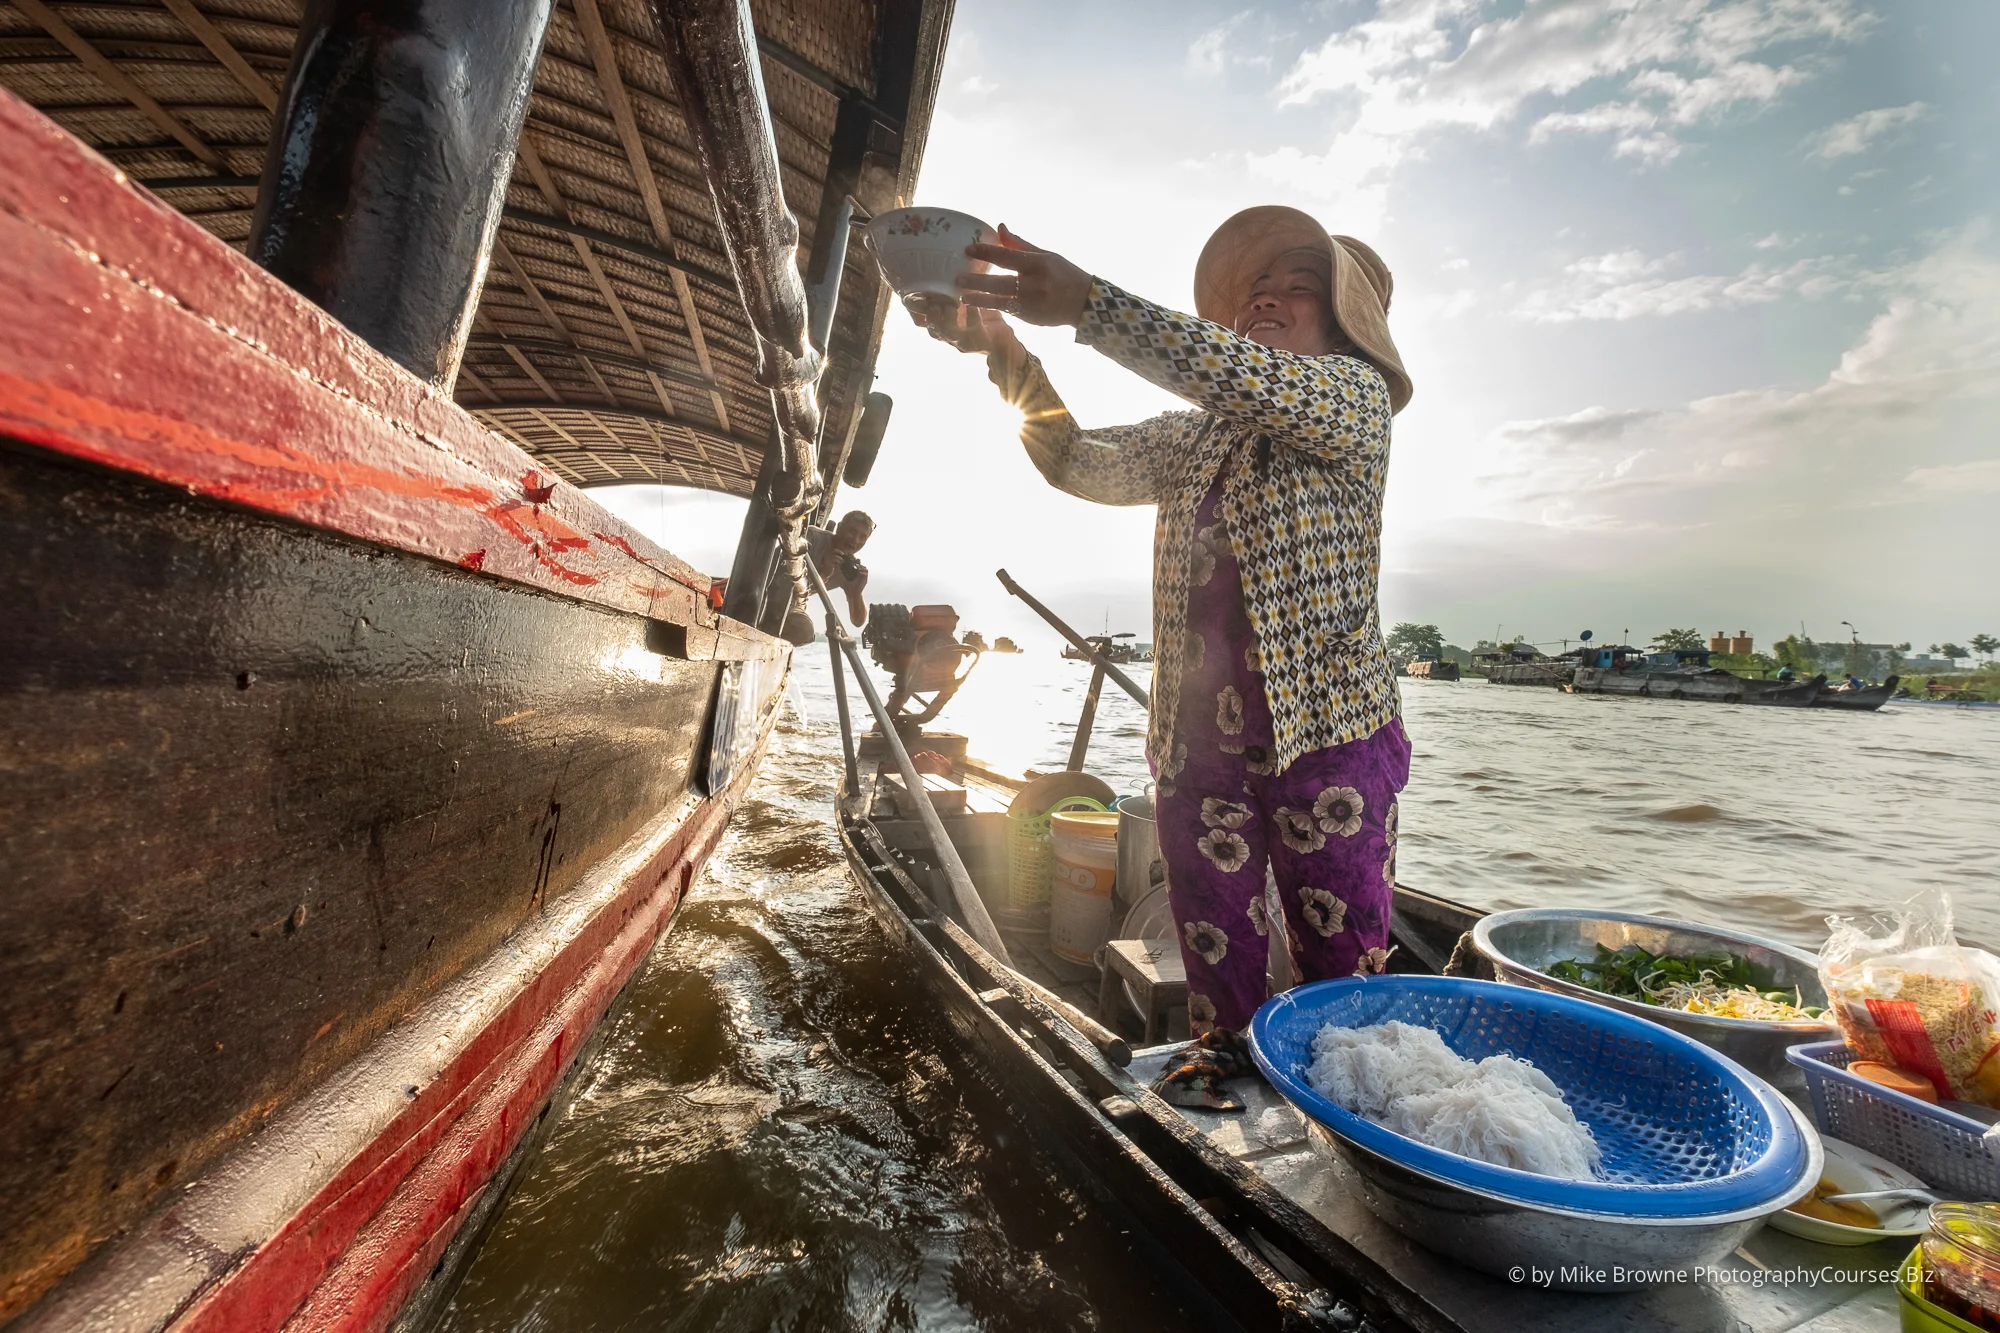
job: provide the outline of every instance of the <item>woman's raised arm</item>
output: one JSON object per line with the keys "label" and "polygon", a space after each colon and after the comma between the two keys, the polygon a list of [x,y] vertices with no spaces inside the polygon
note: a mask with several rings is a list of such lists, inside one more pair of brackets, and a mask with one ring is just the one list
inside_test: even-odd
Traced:
{"label": "woman's raised arm", "polygon": [[1039,360],[1022,350],[1017,357],[994,354],[988,358],[989,374],[1006,399],[1022,412],[1021,440],[1034,464],[1054,486],[1079,497],[1105,504],[1132,505],[1157,503],[1162,495],[1161,465],[1200,428],[1198,412],[1169,412],[1135,424],[1085,430],[1079,427],[1048,380]]}
{"label": "woman's raised arm", "polygon": [[1007,401],[1022,411],[1021,439],[1033,463],[1054,486],[1081,498],[1105,504],[1130,505],[1156,503],[1160,495],[1159,464],[1198,422],[1199,413],[1170,413],[1131,425],[1089,430],[1080,428],[1049,381],[1038,359],[1030,354],[1004,319],[989,308],[926,297],[909,303],[914,320],[937,338],[964,352],[986,354],[989,377]]}
{"label": "woman's raised arm", "polygon": [[1268,431],[1283,443],[1329,459],[1353,461],[1387,449],[1391,411],[1387,385],[1380,372],[1362,358],[1338,355],[1314,356],[1269,347],[1217,323],[1169,310],[1091,276],[1059,255],[1024,242],[1002,228],[1001,243],[970,245],[967,255],[1013,271],[961,277],[965,304],[1004,312],[1040,325],[1075,324],[1079,340],[1205,411]]}
{"label": "woman's raised arm", "polygon": [[1284,444],[1336,461],[1351,461],[1385,451],[1390,439],[1391,408],[1386,380],[1374,366],[1359,357],[1344,355],[1312,356],[1265,346],[1220,324],[1171,311],[1100,280],[1093,284],[1078,323],[1078,338],[1143,377],[1211,413],[1268,431]]}

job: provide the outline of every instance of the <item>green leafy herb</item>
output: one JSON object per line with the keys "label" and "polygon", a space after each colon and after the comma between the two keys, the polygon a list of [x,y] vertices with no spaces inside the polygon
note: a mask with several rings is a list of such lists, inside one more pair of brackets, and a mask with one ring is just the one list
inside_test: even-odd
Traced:
{"label": "green leafy herb", "polygon": [[[1821,1010],[1800,1004],[1796,993],[1760,990],[1752,980],[1748,957],[1719,949],[1685,956],[1656,955],[1637,945],[1627,945],[1615,951],[1598,943],[1594,959],[1561,959],[1542,970],[1553,977],[1603,993],[1651,1004],[1669,1003],[1698,1012],[1724,1012],[1729,1016],[1777,1018],[1819,1017]],[[1782,1011],[1746,1013],[1745,1000],[1751,1009],[1762,1008],[1757,1002],[1783,1007]]]}

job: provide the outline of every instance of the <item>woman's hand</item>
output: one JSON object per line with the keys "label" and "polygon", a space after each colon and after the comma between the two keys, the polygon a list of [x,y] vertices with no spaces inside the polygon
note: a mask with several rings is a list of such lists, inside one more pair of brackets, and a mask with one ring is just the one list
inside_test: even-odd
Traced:
{"label": "woman's hand", "polygon": [[1037,248],[1008,231],[1002,224],[999,244],[975,244],[967,247],[966,255],[1015,272],[960,275],[957,282],[964,291],[963,304],[988,310],[997,310],[1037,325],[1052,326],[1078,323],[1094,279],[1090,274],[1055,253]]}
{"label": "woman's hand", "polygon": [[918,294],[905,299],[905,303],[916,325],[928,330],[932,336],[962,352],[992,355],[996,353],[1011,356],[1020,343],[1010,326],[998,313],[936,295]]}

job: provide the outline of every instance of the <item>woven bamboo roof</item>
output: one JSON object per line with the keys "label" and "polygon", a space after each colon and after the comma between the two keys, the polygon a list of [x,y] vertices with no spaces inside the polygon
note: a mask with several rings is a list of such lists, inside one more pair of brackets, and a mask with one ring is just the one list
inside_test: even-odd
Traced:
{"label": "woven bamboo roof", "polygon": [[[579,486],[654,481],[747,495],[773,428],[770,395],[755,382],[756,347],[722,249],[710,196],[656,45],[647,0],[559,0],[544,42],[507,203],[455,396],[463,407]],[[299,0],[0,0],[0,84],[39,108],[178,210],[239,250],[246,246],[268,139],[303,5]],[[871,210],[912,192],[949,18],[951,0],[752,0],[787,202],[801,223],[803,265],[822,242],[822,196],[852,194]],[[874,267],[857,249],[843,283],[824,389],[823,467],[835,478],[867,391],[888,295]],[[871,114],[865,162],[834,160],[835,123],[844,100]]]}

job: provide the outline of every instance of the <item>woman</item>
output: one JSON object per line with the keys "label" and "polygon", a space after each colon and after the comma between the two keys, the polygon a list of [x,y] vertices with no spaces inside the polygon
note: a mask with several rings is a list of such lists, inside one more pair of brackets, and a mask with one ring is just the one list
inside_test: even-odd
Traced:
{"label": "woman", "polygon": [[[963,351],[985,353],[991,378],[1023,412],[1022,440],[1035,464],[1058,489],[1105,504],[1157,504],[1153,683],[1148,756],[1158,781],[1158,827],[1189,985],[1189,1014],[1198,1045],[1161,1080],[1160,1092],[1179,1103],[1232,1107],[1221,1081],[1251,1069],[1239,1036],[1266,995],[1266,863],[1276,878],[1295,967],[1306,980],[1382,971],[1387,957],[1398,795],[1408,778],[1409,748],[1376,613],[1380,520],[1392,418],[1412,393],[1386,324],[1392,278],[1374,251],[1290,208],[1260,206],[1230,217],[1208,241],[1195,267],[1195,319],[1143,300],[1001,230],[1001,244],[970,246],[967,254],[1013,272],[964,276],[961,303],[927,299],[912,306],[919,324]],[[1075,324],[1084,343],[1194,405],[1132,426],[1081,430],[1002,314],[1040,325]]]}

